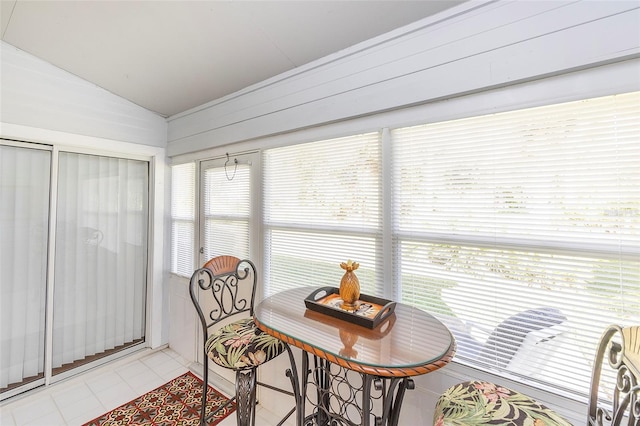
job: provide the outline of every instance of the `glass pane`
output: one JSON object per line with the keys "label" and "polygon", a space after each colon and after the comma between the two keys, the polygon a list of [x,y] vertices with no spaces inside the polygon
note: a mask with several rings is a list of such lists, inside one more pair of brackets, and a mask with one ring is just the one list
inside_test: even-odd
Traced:
{"label": "glass pane", "polygon": [[53,365],[54,369],[93,355],[105,355],[144,340],[145,326],[148,214],[148,162],[70,153],[61,153],[59,163],[59,179],[55,269],[53,343]]}
{"label": "glass pane", "polygon": [[640,131],[640,92],[612,96],[404,128],[393,131],[394,169],[394,229],[398,244],[393,260],[401,272],[402,300],[438,314],[450,327],[458,340],[457,360],[523,382],[542,382],[576,395],[584,395],[589,387],[593,355],[601,333],[609,324],[630,325],[640,321],[639,217],[640,149],[637,136]]}
{"label": "glass pane", "polygon": [[[325,286],[338,287],[345,271],[339,266],[350,259],[360,264],[356,274],[359,279],[361,293],[380,296],[383,292],[382,233],[381,139],[379,133],[369,133],[272,149],[264,151],[264,174],[265,272],[266,294],[270,295],[282,290],[303,286]],[[299,279],[301,270],[305,271],[303,280]]]}
{"label": "glass pane", "polygon": [[195,205],[195,163],[188,163],[172,166],[171,170],[172,176],[171,183],[171,216],[172,220],[171,265],[171,272],[187,277],[190,277],[194,269],[193,261],[194,257]]}
{"label": "glass pane", "polygon": [[236,166],[209,167],[203,170],[203,198],[204,220],[204,261],[220,255],[231,255],[242,259],[249,258],[249,241],[250,227],[249,222],[251,207],[251,166],[246,163],[241,163]]}
{"label": "glass pane", "polygon": [[372,295],[381,295],[376,286],[377,278],[381,273],[376,260],[379,255],[376,249],[380,246],[378,238],[335,234],[290,231],[286,230],[275,230],[268,232],[266,239],[269,248],[267,262],[269,266],[267,279],[268,285],[267,294],[271,295],[284,290],[302,286],[327,286],[338,287],[345,272],[339,265],[349,259],[356,259],[360,266],[355,272],[359,281],[361,293]]}
{"label": "glass pane", "polygon": [[281,224],[290,226],[329,227],[346,231],[353,229],[366,232],[378,232],[381,225],[381,141],[378,132],[309,143],[267,150],[264,154],[264,173],[265,221],[269,224]]}
{"label": "glass pane", "polygon": [[0,150],[0,359],[0,388],[4,391],[15,385],[19,385],[43,376],[44,367],[45,309],[48,233],[50,175],[51,152],[47,151],[1,145]]}
{"label": "glass pane", "polygon": [[456,356],[458,360],[490,370],[505,369],[512,375],[528,380],[545,381],[570,392],[585,393],[589,386],[592,360],[601,333],[611,323],[636,323],[640,318],[640,279],[637,262],[600,259],[589,256],[530,252],[452,245],[405,242],[401,244],[403,300],[435,314],[448,325],[456,337],[458,345]]}

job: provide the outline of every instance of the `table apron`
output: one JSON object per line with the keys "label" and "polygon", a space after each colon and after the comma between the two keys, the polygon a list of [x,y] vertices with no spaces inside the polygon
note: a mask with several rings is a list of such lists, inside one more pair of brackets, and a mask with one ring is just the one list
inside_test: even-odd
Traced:
{"label": "table apron", "polygon": [[259,329],[303,351],[353,371],[380,377],[395,377],[402,378],[430,373],[443,367],[451,361],[455,352],[455,345],[452,345],[446,355],[436,361],[424,365],[414,366],[396,367],[392,368],[367,365],[357,362],[338,357],[317,347],[313,346],[272,329],[268,327],[256,320],[256,323]]}

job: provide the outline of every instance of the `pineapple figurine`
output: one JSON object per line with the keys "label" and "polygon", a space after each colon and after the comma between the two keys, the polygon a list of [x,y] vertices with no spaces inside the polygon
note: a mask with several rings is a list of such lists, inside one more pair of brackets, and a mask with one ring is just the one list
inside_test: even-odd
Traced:
{"label": "pineapple figurine", "polygon": [[346,263],[342,262],[339,266],[346,271],[341,280],[339,291],[340,298],[343,300],[342,309],[350,311],[354,311],[357,310],[357,302],[360,296],[360,285],[357,276],[353,273],[359,266],[359,264],[349,259]]}

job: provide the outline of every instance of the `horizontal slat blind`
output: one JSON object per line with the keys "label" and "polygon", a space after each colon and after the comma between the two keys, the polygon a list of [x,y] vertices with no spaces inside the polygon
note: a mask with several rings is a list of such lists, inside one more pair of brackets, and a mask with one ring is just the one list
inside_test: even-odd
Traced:
{"label": "horizontal slat blind", "polygon": [[172,234],[171,253],[171,272],[183,276],[190,277],[194,270],[193,260],[194,256],[195,220],[195,163],[187,163],[172,166],[171,213]]}
{"label": "horizontal slat blind", "polygon": [[381,291],[381,210],[380,137],[378,132],[266,150],[264,154],[264,209],[266,269],[268,274],[266,294],[301,286],[338,286],[344,272],[339,264],[351,259],[361,264],[357,271],[362,291],[373,295]]}
{"label": "horizontal slat blind", "polygon": [[543,382],[579,394],[587,394],[593,354],[598,337],[609,323],[627,324],[640,322],[640,94],[633,93],[392,130],[395,257],[393,262],[400,272],[402,300],[438,314],[451,327],[458,340],[458,359],[471,365],[527,381]]}
{"label": "horizontal slat blind", "polygon": [[249,258],[249,244],[251,201],[251,166],[246,163],[239,163],[230,171],[228,167],[213,167],[203,169],[203,176],[204,240],[204,259],[207,260],[220,255],[231,255],[243,259]]}

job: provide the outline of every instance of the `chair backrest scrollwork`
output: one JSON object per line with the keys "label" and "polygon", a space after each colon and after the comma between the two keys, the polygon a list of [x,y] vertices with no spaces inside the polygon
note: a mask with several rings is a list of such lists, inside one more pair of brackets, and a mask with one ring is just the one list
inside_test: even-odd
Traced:
{"label": "chair backrest scrollwork", "polygon": [[230,317],[247,312],[249,315],[253,315],[257,278],[255,265],[249,260],[241,260],[232,256],[219,256],[211,259],[201,268],[197,269],[192,275],[189,287],[191,298],[200,319],[206,341],[209,328]]}
{"label": "chair backrest scrollwork", "polygon": [[[635,426],[640,426],[640,326],[625,327],[611,326],[603,334],[599,344],[594,362],[588,413],[590,425],[611,425],[616,426],[625,424]],[[610,398],[601,398],[600,392],[603,376],[605,360],[615,373],[615,385],[610,394]]]}

